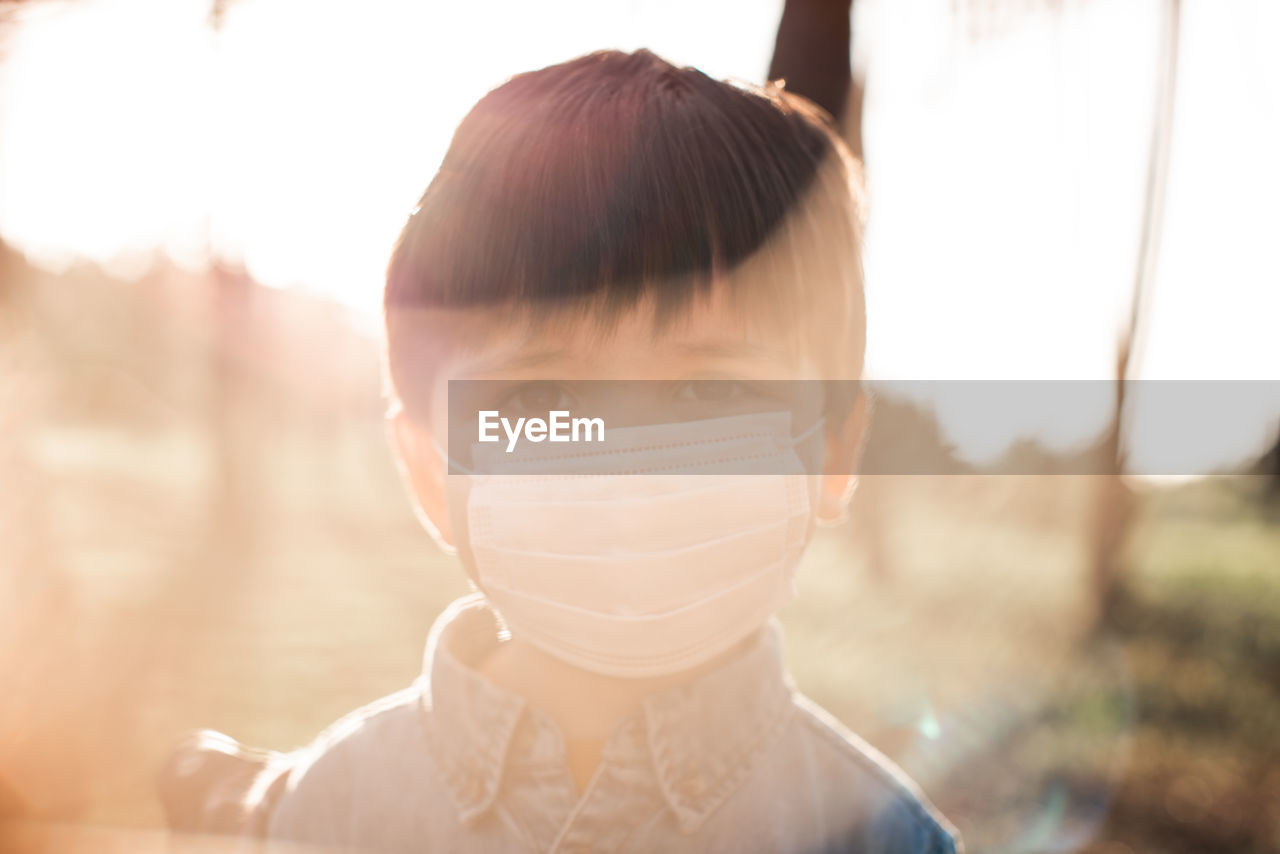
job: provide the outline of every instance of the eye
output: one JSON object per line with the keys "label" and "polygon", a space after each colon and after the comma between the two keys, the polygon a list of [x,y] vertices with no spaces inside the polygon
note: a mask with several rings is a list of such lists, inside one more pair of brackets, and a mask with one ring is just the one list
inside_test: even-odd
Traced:
{"label": "eye", "polygon": [[743,382],[730,379],[705,379],[684,381],[678,384],[675,394],[676,400],[692,403],[725,403],[735,401],[747,395],[748,390]]}
{"label": "eye", "polygon": [[570,408],[572,397],[562,385],[547,381],[537,381],[519,384],[503,398],[499,408],[504,414],[535,413],[544,414],[553,410],[565,410]]}

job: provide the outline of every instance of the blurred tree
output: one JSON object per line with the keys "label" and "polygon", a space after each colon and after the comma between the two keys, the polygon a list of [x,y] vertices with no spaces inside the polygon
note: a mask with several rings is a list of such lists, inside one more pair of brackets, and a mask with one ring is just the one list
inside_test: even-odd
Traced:
{"label": "blurred tree", "polygon": [[1136,353],[1140,353],[1141,337],[1146,327],[1146,310],[1158,267],[1173,130],[1179,51],[1181,0],[1165,0],[1164,37],[1158,59],[1159,65],[1149,148],[1141,230],[1136,259],[1128,328],[1121,340],[1116,365],[1116,395],[1112,420],[1106,436],[1106,446],[1112,469],[1099,481],[1100,491],[1096,510],[1092,549],[1092,582],[1096,613],[1105,620],[1114,607],[1120,572],[1120,551],[1132,512],[1133,496],[1121,478],[1125,465],[1123,446],[1127,415],[1127,393],[1134,371]]}
{"label": "blurred tree", "polygon": [[209,270],[208,281],[214,291],[213,316],[214,341],[208,352],[210,376],[208,413],[206,419],[214,456],[214,477],[207,506],[207,535],[212,554],[236,553],[252,541],[257,476],[253,450],[259,438],[248,423],[251,419],[247,404],[258,401],[255,395],[246,400],[246,392],[253,387],[253,368],[249,363],[255,352],[255,327],[251,313],[256,285],[244,270],[216,261]]}
{"label": "blurred tree", "polygon": [[[256,517],[251,508],[255,495],[256,467],[252,452],[258,438],[242,428],[246,415],[242,401],[246,375],[240,363],[251,357],[253,324],[251,314],[255,284],[244,270],[225,263],[218,257],[213,238],[214,228],[211,208],[206,214],[206,253],[211,265],[207,281],[214,290],[213,307],[214,345],[209,349],[210,391],[210,416],[206,422],[209,426],[215,461],[207,522],[207,533],[211,554],[241,555],[253,538],[252,520]],[[212,0],[208,22],[216,38],[220,35],[230,3],[226,0]],[[217,146],[212,146],[213,157],[219,157]]]}
{"label": "blurred tree", "polygon": [[[787,91],[806,97],[827,111],[857,158],[863,160],[862,122],[864,82],[853,78],[851,58],[853,0],[786,0],[776,36],[774,51],[768,72],[768,80],[783,80]],[[891,557],[887,544],[885,507],[890,499],[888,481],[878,477],[862,477],[851,507],[850,533],[864,548],[871,574],[877,581],[884,582],[891,578]],[[883,431],[871,430],[872,437],[882,435]],[[874,454],[876,449],[868,448],[867,456]],[[892,454],[892,448],[886,447],[883,452]]]}
{"label": "blurred tree", "polygon": [[29,294],[29,271],[22,256],[0,240],[0,482],[5,488],[0,491],[0,682],[10,699],[0,711],[0,821],[24,815],[29,808],[21,794],[25,771],[28,713],[19,696],[31,673],[31,661],[24,646],[34,636],[32,622],[42,614],[45,605],[66,592],[60,567],[49,559],[47,514],[49,485],[32,460],[33,439],[41,409],[33,380],[36,374]]}
{"label": "blurred tree", "polygon": [[1264,499],[1271,505],[1280,509],[1280,427],[1278,427],[1275,441],[1269,451],[1260,460],[1256,470],[1265,478]]}
{"label": "blurred tree", "polygon": [[786,0],[775,43],[774,51],[768,74],[770,80],[785,80],[785,89],[810,99],[832,115],[856,156],[861,160],[863,156],[861,124],[864,86],[861,81],[854,81],[851,64],[851,20],[852,0]]}
{"label": "blurred tree", "polygon": [[[0,453],[0,481],[10,485],[25,484],[25,479],[17,469],[25,457],[10,453],[19,443],[16,396],[9,386],[17,381],[11,374],[10,353],[13,328],[11,319],[16,292],[14,273],[17,266],[11,252],[4,243],[0,241],[0,438],[4,439]],[[8,612],[16,598],[13,593],[26,569],[25,553],[28,549],[28,527],[15,518],[18,505],[13,500],[13,489],[0,496],[0,591],[4,592],[5,603],[0,604],[0,621],[9,624],[16,615]],[[4,769],[0,766],[0,822],[21,816],[25,811],[15,788],[5,780]],[[0,668],[0,676],[7,684],[11,682],[4,668]]]}

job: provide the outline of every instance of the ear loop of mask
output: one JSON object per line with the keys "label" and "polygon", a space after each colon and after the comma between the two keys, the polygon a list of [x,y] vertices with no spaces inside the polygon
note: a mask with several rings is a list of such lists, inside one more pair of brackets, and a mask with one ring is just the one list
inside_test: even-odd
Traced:
{"label": "ear loop of mask", "polygon": [[[809,463],[805,459],[806,455],[798,452],[799,447],[811,439],[825,427],[826,419],[822,414],[811,425],[800,433],[789,438],[782,446],[796,452],[802,465],[807,471]],[[824,453],[820,447],[817,464],[821,469]]]}
{"label": "ear loop of mask", "polygon": [[455,470],[459,473],[470,475],[475,475],[478,473],[473,469],[468,468],[450,458],[447,452],[439,443],[433,434],[431,440],[434,448],[440,461],[444,464],[447,474],[455,473]]}
{"label": "ear loop of mask", "polygon": [[819,416],[811,425],[799,434],[791,437],[789,447],[794,448],[802,444],[825,426],[826,421],[825,416]]}

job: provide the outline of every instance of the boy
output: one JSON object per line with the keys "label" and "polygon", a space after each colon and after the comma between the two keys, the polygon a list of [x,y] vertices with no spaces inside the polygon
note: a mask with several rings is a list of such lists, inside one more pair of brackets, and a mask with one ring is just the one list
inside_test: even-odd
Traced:
{"label": "boy", "polygon": [[[816,521],[839,519],[849,496],[866,410],[860,395],[840,392],[861,373],[864,330],[856,166],[818,109],[778,90],[737,88],[641,51],[598,53],[514,78],[482,99],[459,126],[445,160],[402,233],[388,268],[385,299],[393,443],[420,518],[443,548],[457,554],[478,591],[447,608],[431,631],[422,678],[412,687],[343,719],[305,750],[270,817],[269,836],[328,846],[391,851],[850,851],[897,854],[956,851],[954,834],[901,772],[795,691],[783,670],[773,613],[791,596],[792,574]],[[490,450],[474,416],[565,412],[585,408],[609,425],[607,453],[582,445],[550,446],[526,429],[525,449],[557,451],[525,468],[517,431]]]}

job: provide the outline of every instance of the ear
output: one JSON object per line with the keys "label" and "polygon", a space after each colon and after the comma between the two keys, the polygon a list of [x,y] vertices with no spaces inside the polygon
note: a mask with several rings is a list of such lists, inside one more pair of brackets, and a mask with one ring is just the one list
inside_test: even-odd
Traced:
{"label": "ear", "polygon": [[446,483],[447,473],[431,433],[419,423],[411,419],[400,409],[387,417],[388,437],[392,445],[397,466],[412,498],[415,512],[420,522],[445,553],[454,554],[456,549],[448,505]]}
{"label": "ear", "polygon": [[857,472],[863,449],[869,411],[867,394],[860,392],[843,421],[835,430],[828,433],[824,455],[823,470],[817,513],[817,521],[822,524],[833,525],[843,521],[847,514],[848,506],[857,484]]}

